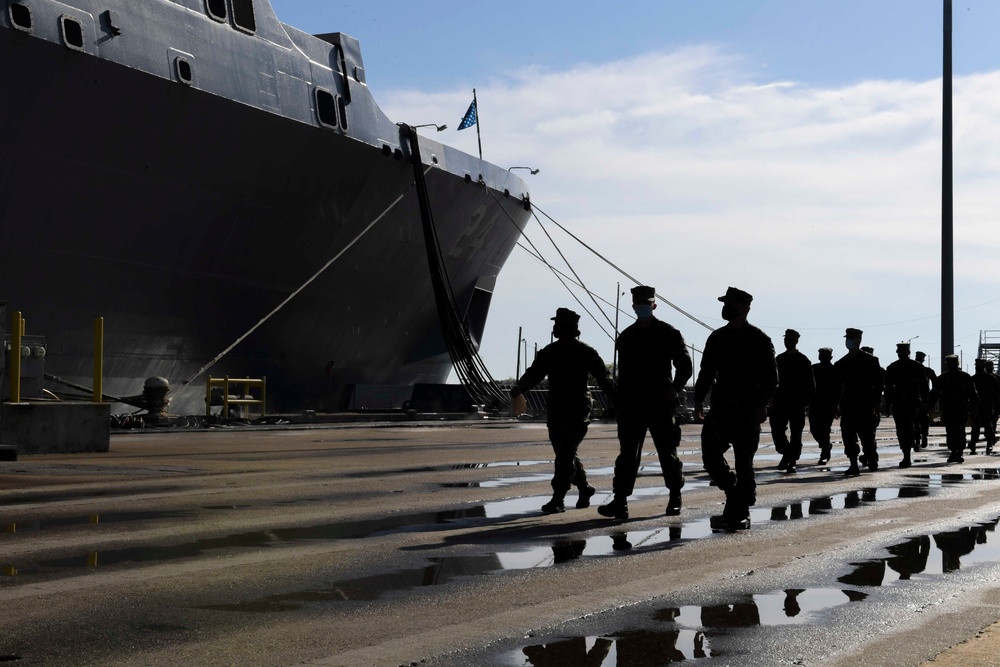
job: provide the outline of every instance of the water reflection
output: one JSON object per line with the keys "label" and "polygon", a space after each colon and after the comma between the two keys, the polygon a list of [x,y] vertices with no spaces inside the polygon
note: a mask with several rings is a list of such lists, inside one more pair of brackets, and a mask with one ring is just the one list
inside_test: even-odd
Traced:
{"label": "water reflection", "polygon": [[[989,522],[961,528],[957,530],[915,537],[887,548],[890,556],[852,564],[853,568],[850,572],[838,578],[839,582],[861,586],[885,586],[901,580],[908,580],[917,575],[940,575],[959,570],[961,566],[979,562],[993,562],[1000,559],[1000,545],[996,544],[995,531],[1000,517]],[[936,548],[931,549],[931,538]]]}
{"label": "water reflection", "polygon": [[814,589],[797,589],[789,588],[778,592],[746,597],[724,604],[662,608],[653,613],[649,624],[639,628],[631,628],[602,635],[567,638],[525,646],[510,656],[508,664],[524,664],[542,667],[570,665],[584,665],[629,667],[662,665],[718,656],[711,648],[710,641],[728,635],[737,630],[761,626],[800,624],[813,619],[817,613],[845,604],[864,600],[867,596],[861,592],[836,588]]}
{"label": "water reflection", "polygon": [[605,637],[577,637],[523,647],[514,658],[515,664],[530,665],[537,667],[617,667],[649,667],[713,657],[708,638],[700,631],[680,630],[630,629]]}

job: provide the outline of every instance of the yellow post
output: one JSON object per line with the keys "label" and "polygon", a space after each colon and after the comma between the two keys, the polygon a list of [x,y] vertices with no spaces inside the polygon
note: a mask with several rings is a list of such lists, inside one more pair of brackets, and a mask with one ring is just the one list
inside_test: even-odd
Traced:
{"label": "yellow post", "polygon": [[12,316],[10,362],[10,401],[16,403],[20,402],[21,353],[21,338],[23,334],[23,323],[21,311],[13,311]]}
{"label": "yellow post", "polygon": [[208,376],[206,383],[206,396],[205,400],[206,404],[206,412],[205,416],[210,418],[211,414],[211,399],[213,380],[212,376]]}
{"label": "yellow post", "polygon": [[103,360],[104,338],[104,322],[103,317],[96,317],[94,323],[94,362],[93,371],[94,375],[93,384],[93,402],[98,403],[102,402],[103,394]]}
{"label": "yellow post", "polygon": [[227,420],[229,419],[229,384],[230,380],[228,375],[224,376],[223,393],[223,418]]}
{"label": "yellow post", "polygon": [[261,384],[261,396],[260,417],[263,418],[266,412],[266,376],[263,376]]}

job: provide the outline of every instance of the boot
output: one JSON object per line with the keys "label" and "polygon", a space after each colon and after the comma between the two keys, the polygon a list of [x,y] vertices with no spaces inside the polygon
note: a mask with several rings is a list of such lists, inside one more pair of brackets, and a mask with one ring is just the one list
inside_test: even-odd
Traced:
{"label": "boot", "polygon": [[822,447],[821,450],[819,460],[817,461],[817,465],[826,465],[829,461],[831,457],[831,447]]}
{"label": "boot", "polygon": [[550,501],[541,507],[541,511],[547,514],[552,514],[565,512],[564,500],[565,492],[560,493],[556,492]]}
{"label": "boot", "polygon": [[860,476],[860,470],[857,459],[851,457],[849,467],[845,470],[844,475],[847,476]]}
{"label": "boot", "polygon": [[903,459],[899,462],[899,467],[903,469],[911,467],[912,463],[910,450],[903,450]]}
{"label": "boot", "polygon": [[665,513],[668,516],[675,516],[680,515],[682,503],[680,490],[670,490],[669,498]]}
{"label": "boot", "polygon": [[596,493],[596,489],[589,484],[579,489],[579,496],[576,504],[576,508],[581,509],[588,508],[590,505],[590,498]]}
{"label": "boot", "polygon": [[619,520],[627,520],[629,516],[627,503],[626,499],[615,496],[612,501],[597,508],[598,513],[602,516]]}

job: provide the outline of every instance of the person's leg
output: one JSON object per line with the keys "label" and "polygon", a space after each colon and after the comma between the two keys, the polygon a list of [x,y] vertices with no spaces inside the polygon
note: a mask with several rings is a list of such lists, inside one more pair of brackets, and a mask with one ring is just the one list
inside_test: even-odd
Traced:
{"label": "person's leg", "polygon": [[681,490],[684,485],[683,465],[677,454],[677,450],[680,443],[681,431],[672,415],[669,419],[652,420],[649,424],[649,431],[658,455],[665,485],[670,491],[666,512],[669,516],[679,514],[681,507]]}

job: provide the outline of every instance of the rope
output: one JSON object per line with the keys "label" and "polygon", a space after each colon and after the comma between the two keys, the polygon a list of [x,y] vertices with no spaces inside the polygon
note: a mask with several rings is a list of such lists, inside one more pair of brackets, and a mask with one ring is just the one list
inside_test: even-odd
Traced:
{"label": "rope", "polygon": [[273,309],[242,335],[180,385],[170,398],[172,400],[185,391],[192,382],[206,372],[227,354],[285,306],[315,280],[352,247],[377,223],[383,218],[402,200],[409,190],[408,188],[393,201],[338,253]]}
{"label": "rope", "polygon": [[[541,213],[567,234],[610,266],[637,285],[641,285],[645,284],[632,276],[598,252],[567,229],[542,210],[536,205],[532,204],[533,209],[537,209]],[[656,297],[681,314],[704,327],[710,331],[715,331],[712,327],[668,300],[659,294]]]}

